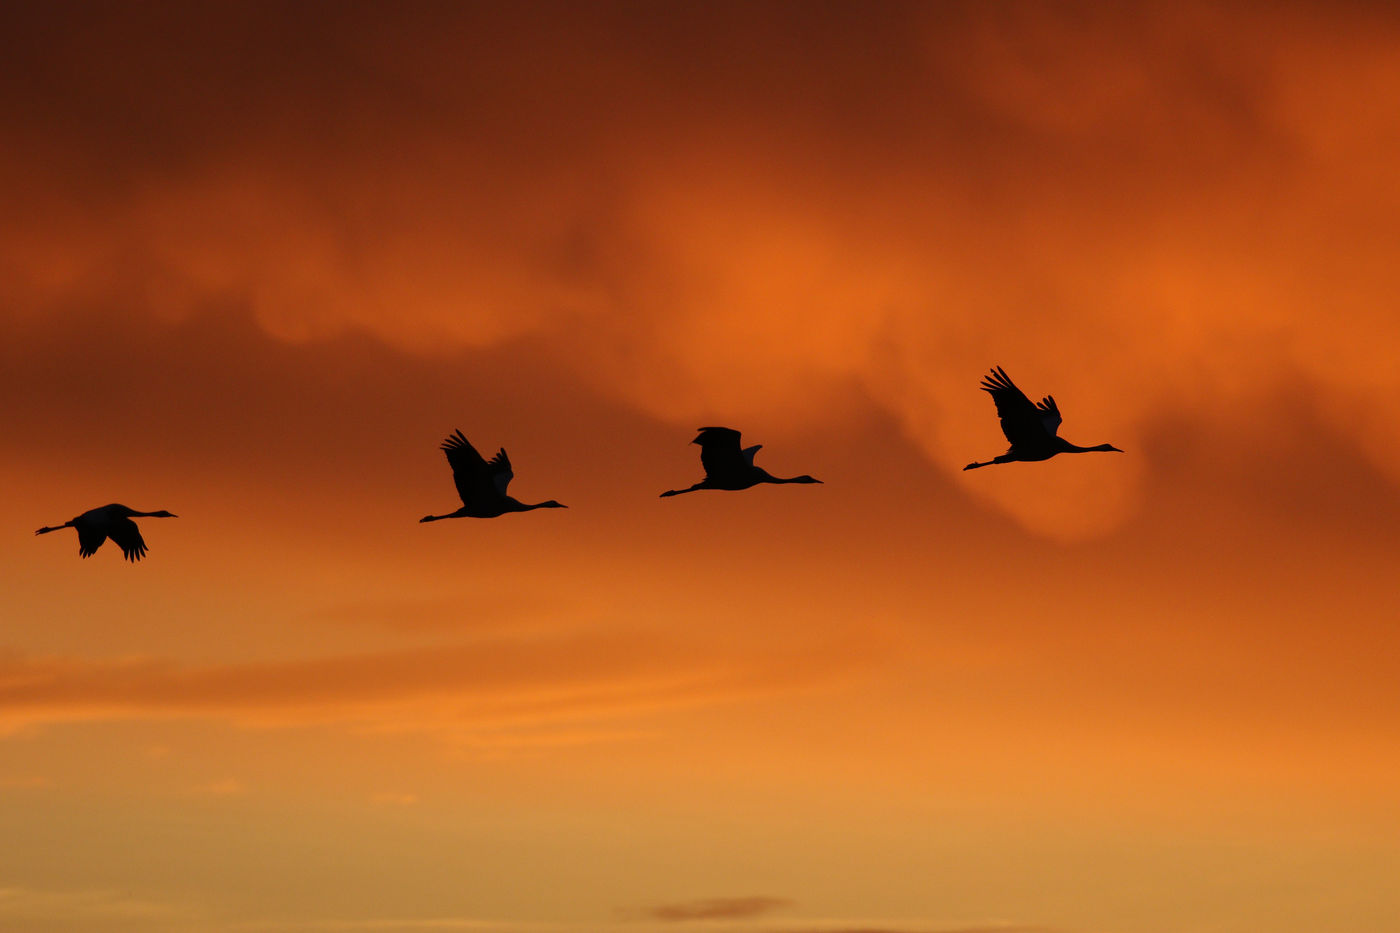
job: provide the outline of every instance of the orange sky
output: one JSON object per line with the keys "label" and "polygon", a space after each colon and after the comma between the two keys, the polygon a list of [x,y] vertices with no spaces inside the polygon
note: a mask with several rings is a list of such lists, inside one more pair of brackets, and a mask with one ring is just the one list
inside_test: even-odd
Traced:
{"label": "orange sky", "polygon": [[[431,930],[978,933],[1299,933],[1400,930],[1396,558],[1400,556],[1399,182],[1399,16],[1373,5],[813,4],[427,5],[69,5],[0,11],[0,419],[0,465],[13,532],[0,543],[0,928],[45,931]],[[1069,440],[1128,451],[962,472],[1006,447],[978,378],[995,363],[1033,396],[1055,393]],[[520,499],[565,501],[570,510],[418,525],[457,506],[439,441],[458,426],[483,450],[509,449]],[[656,498],[700,478],[695,427],[736,426],[776,475],[815,474],[826,484]],[[110,500],[181,516],[142,524],[151,555],[132,567],[110,545],[81,562],[72,534],[30,535]]]}

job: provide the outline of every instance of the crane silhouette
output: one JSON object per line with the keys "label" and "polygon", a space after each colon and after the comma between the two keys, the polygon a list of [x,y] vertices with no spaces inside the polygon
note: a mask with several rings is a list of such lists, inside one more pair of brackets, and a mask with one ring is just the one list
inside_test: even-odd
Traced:
{"label": "crane silhouette", "polygon": [[87,558],[93,555],[108,537],[122,550],[125,560],[136,562],[144,557],[148,549],[133,518],[142,517],[179,517],[168,511],[141,512],[119,504],[111,504],[90,510],[59,526],[51,526],[38,529],[35,534],[40,535],[70,527],[77,529],[81,557]]}
{"label": "crane silhouette", "polygon": [[562,504],[554,500],[531,504],[522,503],[505,493],[514,475],[509,458],[503,448],[489,461],[485,460],[468,441],[461,431],[457,431],[444,440],[441,446],[453,471],[453,479],[464,506],[454,512],[442,515],[426,515],[419,523],[459,517],[492,518],[511,512],[520,512],[543,508],[567,508]]}
{"label": "crane silhouette", "polygon": [[1014,384],[1000,367],[994,367],[990,375],[983,378],[981,388],[992,395],[1003,431],[1011,445],[1006,453],[985,462],[972,462],[964,470],[1015,461],[1043,461],[1063,452],[1122,451],[1109,443],[1082,448],[1056,435],[1062,420],[1057,404],[1052,396],[1047,396],[1039,403],[1034,403]]}
{"label": "crane silhouette", "polygon": [[704,479],[688,488],[663,492],[661,498],[705,489],[740,490],[762,483],[819,483],[822,482],[808,475],[787,478],[775,477],[763,469],[754,465],[754,458],[762,445],[757,445],[741,449],[739,431],[723,427],[704,427],[692,442],[701,446],[701,460],[706,474]]}

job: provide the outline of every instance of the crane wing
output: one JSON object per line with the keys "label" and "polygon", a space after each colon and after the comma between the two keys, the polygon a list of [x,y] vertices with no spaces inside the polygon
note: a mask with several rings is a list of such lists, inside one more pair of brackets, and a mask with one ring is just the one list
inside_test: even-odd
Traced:
{"label": "crane wing", "polygon": [[123,517],[112,522],[107,534],[122,550],[126,560],[133,562],[141,560],[147,552],[147,547],[135,522],[128,518]]}
{"label": "crane wing", "polygon": [[84,558],[91,557],[107,538],[107,532],[91,523],[82,522],[74,525],[78,533],[80,548],[80,556]]}
{"label": "crane wing", "polygon": [[[453,471],[454,484],[464,505],[470,505],[474,502],[499,496],[491,465],[487,463],[465,437],[459,429],[445,439],[441,446]],[[506,472],[509,477],[509,465],[506,461]],[[500,459],[500,455],[492,461]]]}
{"label": "crane wing", "polygon": [[1053,396],[1047,396],[1035,406],[1041,413],[1041,420],[1047,433],[1051,435],[1056,435],[1062,422],[1062,417]]}
{"label": "crane wing", "polygon": [[504,496],[510,483],[514,476],[512,467],[506,451],[502,447],[487,465],[490,471],[494,487],[499,495]]}
{"label": "crane wing", "polygon": [[[697,438],[692,442],[701,446],[701,460],[707,479],[716,480],[742,472],[752,467],[752,454],[741,449],[740,442],[741,435],[739,431],[722,427],[706,427],[700,429]],[[758,448],[751,448],[754,453]]]}
{"label": "crane wing", "polygon": [[1033,404],[1023,392],[1014,384],[999,366],[982,380],[981,388],[992,395],[1004,434],[1013,447],[1042,445],[1055,434],[1060,423],[1059,411],[1051,397],[1047,397],[1040,405]]}

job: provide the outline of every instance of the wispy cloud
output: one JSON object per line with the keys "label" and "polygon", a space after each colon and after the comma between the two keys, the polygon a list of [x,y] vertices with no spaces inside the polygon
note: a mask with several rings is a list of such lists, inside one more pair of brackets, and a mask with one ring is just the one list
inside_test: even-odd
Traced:
{"label": "wispy cloud", "polygon": [[564,600],[547,594],[525,593],[516,590],[496,593],[473,593],[469,602],[459,598],[382,598],[330,605],[307,613],[307,619],[341,625],[371,626],[402,632],[435,632],[440,631],[481,632],[508,628],[517,632],[531,623],[554,616],[574,607]]}
{"label": "wispy cloud", "polygon": [[200,912],[188,905],[144,896],[112,888],[52,889],[14,885],[0,887],[0,927],[18,930],[42,923],[47,929],[58,923],[75,930],[100,931],[179,930],[187,933],[212,929]]}
{"label": "wispy cloud", "polygon": [[785,898],[766,896],[739,896],[710,898],[686,902],[658,905],[645,909],[644,915],[650,918],[666,921],[682,921],[750,918],[767,914],[791,906],[793,902]]}
{"label": "wispy cloud", "polygon": [[450,646],[293,660],[188,667],[157,659],[101,660],[67,657],[0,657],[0,725],[15,729],[31,723],[187,717],[223,718],[262,726],[337,721],[393,730],[437,729],[452,732],[465,742],[499,747],[541,747],[635,738],[647,733],[592,726],[563,731],[542,729],[547,724],[584,724],[801,688],[848,672],[867,652],[850,645],[795,644],[740,653],[655,635],[616,633],[606,635],[572,634],[552,639],[494,639]]}
{"label": "wispy cloud", "polygon": [[1066,933],[1049,927],[1033,925],[1016,925],[992,925],[961,927],[891,926],[845,926],[841,925],[775,929],[768,933]]}
{"label": "wispy cloud", "polygon": [[417,931],[488,930],[512,931],[516,933],[551,933],[555,931],[581,931],[580,926],[543,922],[519,921],[453,916],[420,918],[309,919],[282,919],[239,922],[228,929],[235,931],[339,931],[373,931],[377,933],[413,933]]}
{"label": "wispy cloud", "polygon": [[52,786],[52,779],[41,775],[21,775],[17,776],[0,777],[0,790],[9,789],[34,789]]}
{"label": "wispy cloud", "polygon": [[246,795],[249,791],[248,786],[243,782],[235,778],[230,777],[209,782],[196,788],[197,792],[202,794],[221,797]]}

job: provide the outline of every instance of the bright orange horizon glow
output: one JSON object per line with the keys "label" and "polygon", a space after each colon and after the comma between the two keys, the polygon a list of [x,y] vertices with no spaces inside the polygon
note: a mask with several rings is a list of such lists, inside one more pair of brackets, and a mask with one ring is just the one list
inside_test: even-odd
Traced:
{"label": "bright orange horizon glow", "polygon": [[[0,153],[0,475],[9,491],[0,676],[0,928],[46,933],[493,930],[562,933],[1016,933],[1301,933],[1398,930],[1400,559],[1399,115],[1382,105],[1400,85],[1400,16],[1376,5],[1040,4],[215,4],[5,10]],[[980,378],[992,364],[1063,408],[1065,438],[1126,450],[963,472],[1006,448]],[[521,500],[559,499],[570,509],[419,525],[458,505],[438,443],[458,427],[483,451],[509,450]],[[776,475],[815,474],[824,484],[656,498],[700,478],[695,428],[733,425]],[[109,544],[82,562],[73,533],[30,534],[108,501],[181,516],[143,521],[150,556],[133,567]]]}

